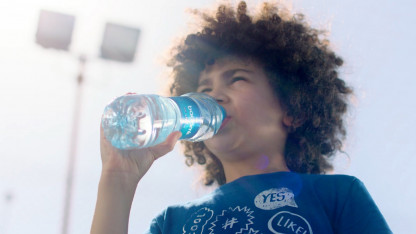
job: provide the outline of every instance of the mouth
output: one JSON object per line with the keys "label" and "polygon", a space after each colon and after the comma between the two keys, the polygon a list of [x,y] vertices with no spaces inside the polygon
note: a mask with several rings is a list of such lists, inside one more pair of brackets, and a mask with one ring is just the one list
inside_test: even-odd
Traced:
{"label": "mouth", "polygon": [[230,120],[232,118],[229,116],[227,116],[223,121],[221,125],[219,130],[223,129]]}

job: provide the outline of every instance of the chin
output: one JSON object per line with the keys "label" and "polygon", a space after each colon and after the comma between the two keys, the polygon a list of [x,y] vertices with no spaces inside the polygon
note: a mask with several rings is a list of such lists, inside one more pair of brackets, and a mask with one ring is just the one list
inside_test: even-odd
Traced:
{"label": "chin", "polygon": [[205,141],[204,142],[205,145],[208,149],[211,152],[215,155],[218,155],[223,153],[227,153],[231,151],[236,148],[235,145],[236,143],[235,138],[225,137],[224,137],[220,135],[217,135],[212,138]]}

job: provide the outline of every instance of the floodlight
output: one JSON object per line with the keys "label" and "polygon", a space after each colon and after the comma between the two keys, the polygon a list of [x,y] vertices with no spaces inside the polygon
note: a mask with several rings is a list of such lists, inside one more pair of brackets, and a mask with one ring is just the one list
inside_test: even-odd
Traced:
{"label": "floodlight", "polygon": [[36,43],[46,48],[50,48],[67,51],[69,48],[71,42],[73,29],[74,28],[75,18],[74,16],[51,11],[41,10],[40,13],[37,31],[36,34]]}
{"label": "floodlight", "polygon": [[106,23],[105,30],[101,47],[101,58],[106,59],[113,60],[121,62],[132,62],[134,59],[137,47],[138,39],[140,34],[140,30],[135,28],[130,27],[112,23]]}

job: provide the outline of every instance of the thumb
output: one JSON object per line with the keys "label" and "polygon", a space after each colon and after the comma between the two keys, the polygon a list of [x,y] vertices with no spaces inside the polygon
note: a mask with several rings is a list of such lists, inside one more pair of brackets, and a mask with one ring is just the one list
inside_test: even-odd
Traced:
{"label": "thumb", "polygon": [[149,150],[153,153],[155,160],[165,155],[173,150],[176,143],[182,135],[181,132],[177,131],[172,133],[171,133],[164,142],[153,147],[150,147]]}

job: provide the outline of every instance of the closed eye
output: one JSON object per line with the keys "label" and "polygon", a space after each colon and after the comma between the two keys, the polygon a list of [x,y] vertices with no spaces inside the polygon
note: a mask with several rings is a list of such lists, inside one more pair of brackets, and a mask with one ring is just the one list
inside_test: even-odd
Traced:
{"label": "closed eye", "polygon": [[231,79],[231,83],[238,82],[236,81],[241,81],[244,80],[242,81],[247,80],[243,77],[234,77]]}
{"label": "closed eye", "polygon": [[204,93],[212,91],[211,90],[211,88],[204,88],[200,90],[197,91],[203,93]]}

